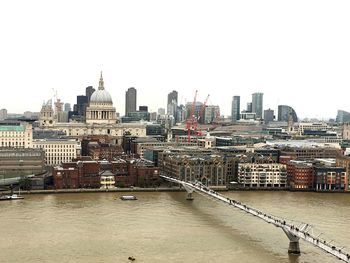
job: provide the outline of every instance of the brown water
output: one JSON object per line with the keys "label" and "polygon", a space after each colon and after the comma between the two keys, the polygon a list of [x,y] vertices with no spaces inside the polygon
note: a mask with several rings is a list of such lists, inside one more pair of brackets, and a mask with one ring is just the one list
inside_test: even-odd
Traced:
{"label": "brown water", "polygon": [[[0,262],[130,262],[127,257],[132,256],[139,262],[299,262],[339,262],[338,260],[305,242],[300,240],[302,254],[298,256],[288,256],[288,240],[282,230],[238,210],[196,194],[194,202],[186,201],[184,193],[170,192],[155,192],[153,193],[135,193],[139,200],[135,201],[122,201],[116,198],[122,194],[108,193],[42,195],[27,195],[23,201],[0,202]],[[340,194],[294,193],[288,192],[233,192],[224,194],[277,216],[303,221],[314,225],[328,237],[347,247],[345,250],[350,251],[350,194]]]}

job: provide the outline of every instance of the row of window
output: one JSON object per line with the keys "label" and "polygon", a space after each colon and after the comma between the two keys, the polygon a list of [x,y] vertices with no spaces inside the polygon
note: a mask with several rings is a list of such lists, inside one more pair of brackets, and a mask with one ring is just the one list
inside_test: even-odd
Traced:
{"label": "row of window", "polygon": [[1,144],[2,147],[8,147],[6,146],[11,147],[11,146],[15,147],[19,147],[23,146],[24,148],[25,144],[25,141],[21,142],[12,142],[2,141]]}
{"label": "row of window", "polygon": [[43,144],[44,145],[35,144],[34,146],[37,148],[49,149],[64,148],[75,148],[75,144],[67,144],[55,145],[57,144],[53,145]]}

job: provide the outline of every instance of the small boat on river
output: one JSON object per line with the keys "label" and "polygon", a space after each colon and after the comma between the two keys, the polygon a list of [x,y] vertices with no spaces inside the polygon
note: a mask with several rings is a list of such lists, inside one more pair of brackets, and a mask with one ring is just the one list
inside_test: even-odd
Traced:
{"label": "small boat on river", "polygon": [[135,196],[131,195],[124,195],[120,197],[120,199],[125,201],[126,200],[137,200],[137,198]]}
{"label": "small boat on river", "polygon": [[8,201],[13,200],[24,199],[24,197],[16,194],[11,194],[13,195],[4,195],[0,196],[0,201]]}

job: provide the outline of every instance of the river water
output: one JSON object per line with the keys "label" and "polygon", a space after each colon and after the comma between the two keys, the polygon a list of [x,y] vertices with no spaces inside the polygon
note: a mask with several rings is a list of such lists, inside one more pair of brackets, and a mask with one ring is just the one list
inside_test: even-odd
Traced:
{"label": "river water", "polygon": [[[339,262],[338,260],[305,242],[300,240],[301,256],[289,256],[287,252],[289,242],[283,231],[241,211],[196,194],[194,201],[186,201],[184,192],[152,192],[150,193],[135,193],[138,201],[121,201],[118,197],[122,193],[55,194],[49,195],[26,195],[24,200],[0,202],[0,262],[130,262],[127,257],[132,256],[139,262],[299,262]],[[329,241],[333,239],[350,253],[350,194],[335,194],[280,192],[224,192],[223,194],[246,203],[258,209],[280,217],[306,222],[315,226],[315,230],[322,231]]]}

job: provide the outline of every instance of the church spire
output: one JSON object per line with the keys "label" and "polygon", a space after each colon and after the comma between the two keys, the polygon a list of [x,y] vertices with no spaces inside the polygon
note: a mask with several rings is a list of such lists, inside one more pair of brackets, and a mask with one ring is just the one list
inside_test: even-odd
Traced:
{"label": "church spire", "polygon": [[104,90],[104,83],[102,74],[102,70],[101,72],[100,78],[99,82],[99,86],[98,89],[100,90]]}

